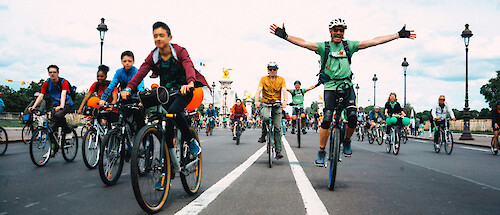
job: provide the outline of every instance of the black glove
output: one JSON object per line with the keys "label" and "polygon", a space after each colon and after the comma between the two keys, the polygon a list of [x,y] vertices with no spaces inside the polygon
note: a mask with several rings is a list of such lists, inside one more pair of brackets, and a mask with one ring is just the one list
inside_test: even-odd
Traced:
{"label": "black glove", "polygon": [[406,30],[406,26],[405,26],[397,33],[399,34],[399,38],[410,38],[410,31]]}
{"label": "black glove", "polygon": [[285,30],[285,29],[284,25],[283,28],[279,27],[277,27],[275,31],[275,35],[281,38],[286,40],[288,36]]}

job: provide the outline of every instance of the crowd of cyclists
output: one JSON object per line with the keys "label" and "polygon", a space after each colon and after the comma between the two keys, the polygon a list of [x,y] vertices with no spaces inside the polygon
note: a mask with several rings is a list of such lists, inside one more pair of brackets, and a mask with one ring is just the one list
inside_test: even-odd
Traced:
{"label": "crowd of cyclists", "polygon": [[[236,123],[241,123],[243,129],[262,127],[262,133],[257,142],[266,142],[266,132],[273,132],[274,144],[277,160],[283,158],[282,147],[282,137],[288,129],[293,134],[300,132],[305,135],[309,129],[319,133],[319,149],[314,162],[316,166],[325,166],[326,146],[330,133],[330,129],[337,113],[341,115],[343,125],[342,153],[347,157],[352,156],[351,138],[358,127],[358,135],[374,137],[380,136],[382,142],[388,142],[393,127],[401,127],[406,133],[409,120],[394,92],[390,94],[384,108],[376,106],[370,112],[364,112],[362,107],[357,107],[352,78],[353,74],[350,68],[352,55],[360,50],[389,42],[401,38],[415,39],[416,35],[412,31],[406,30],[406,25],[397,33],[362,41],[343,40],[347,25],[344,19],[333,19],[329,25],[331,41],[312,43],[298,37],[287,34],[284,24],[280,27],[274,24],[269,27],[272,34],[295,45],[314,52],[319,55],[322,63],[318,83],[307,88],[301,88],[301,82],[297,79],[291,89],[287,88],[284,77],[278,76],[279,64],[271,61],[267,65],[267,74],[261,77],[255,95],[255,107],[261,111],[250,116],[245,105],[239,98],[234,105],[229,116],[218,116],[212,103],[203,114],[195,110],[193,114],[187,114],[186,108],[195,96],[193,90],[199,87],[210,87],[202,74],[196,70],[186,49],[179,45],[171,43],[172,37],[170,29],[164,22],[155,22],[152,28],[155,47],[146,58],[139,68],[134,66],[135,61],[134,54],[130,51],[124,51],[120,57],[122,68],[118,69],[112,79],[108,80],[109,67],[101,64],[96,71],[96,80],[91,86],[76,113],[88,115],[87,106],[103,110],[106,127],[112,128],[116,122],[124,118],[132,118],[131,133],[135,136],[150,120],[147,109],[152,106],[162,107],[174,123],[166,123],[167,137],[166,144],[173,148],[177,141],[173,126],[180,131],[182,138],[187,144],[192,159],[201,159],[202,148],[193,129],[197,131],[205,130],[206,135],[212,135],[215,127],[230,128],[233,139],[237,139]],[[66,122],[65,115],[70,112],[74,104],[73,90],[69,80],[61,77],[65,75],[56,64],[47,67],[48,77],[43,84],[40,92],[34,95],[36,100],[29,105],[26,112],[39,113],[34,110],[45,110],[44,96],[49,94],[53,110],[49,125],[56,132],[58,127],[62,127],[63,132],[71,132],[71,126]],[[304,109],[304,97],[307,92],[316,88],[321,84],[324,84],[324,109],[308,114]],[[448,114],[455,121],[453,111],[446,105],[444,96],[440,96],[436,107],[432,109],[433,127],[440,128]],[[160,88],[166,89],[168,100],[151,106],[142,96],[152,95],[159,100],[162,95]],[[144,86],[144,78],[152,71],[151,78],[159,78],[155,91]],[[116,104],[129,104],[137,102],[138,108],[124,112],[119,111]],[[496,138],[500,125],[500,111],[494,115],[493,125]],[[153,187],[157,190],[165,190],[164,176]],[[55,149],[48,156],[54,156],[58,147],[53,135],[49,135],[50,141]],[[334,112],[339,105],[345,107],[342,113]],[[283,111],[289,104],[292,108],[292,114]],[[434,140],[438,148],[440,135],[434,135]],[[0,114],[5,109],[0,95]],[[380,130],[380,135],[375,133],[376,128]],[[279,74],[286,75],[286,71]]]}

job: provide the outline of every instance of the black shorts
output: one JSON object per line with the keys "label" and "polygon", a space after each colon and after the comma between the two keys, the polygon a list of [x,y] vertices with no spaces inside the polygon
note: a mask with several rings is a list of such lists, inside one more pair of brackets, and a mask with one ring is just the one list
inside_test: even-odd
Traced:
{"label": "black shorts", "polygon": [[[324,98],[325,106],[324,111],[329,110],[333,112],[337,106],[336,99],[340,97],[336,91],[332,90],[325,90],[324,93]],[[354,93],[354,88],[352,86],[348,89],[345,90],[348,91],[349,96],[345,99],[342,102],[343,106],[346,108],[350,106],[356,106],[356,101],[355,103],[356,98],[355,91]]]}

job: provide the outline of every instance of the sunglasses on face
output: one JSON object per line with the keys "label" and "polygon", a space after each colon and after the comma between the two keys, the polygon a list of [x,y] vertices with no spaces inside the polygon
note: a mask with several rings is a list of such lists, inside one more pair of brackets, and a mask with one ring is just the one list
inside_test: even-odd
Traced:
{"label": "sunglasses on face", "polygon": [[445,101],[445,99],[438,99],[441,101]]}
{"label": "sunglasses on face", "polygon": [[267,70],[271,71],[277,71],[277,69],[275,68],[271,68]]}
{"label": "sunglasses on face", "polygon": [[335,32],[339,32],[343,33],[345,29],[341,28],[337,29],[333,28],[335,29],[331,29],[331,31]]}

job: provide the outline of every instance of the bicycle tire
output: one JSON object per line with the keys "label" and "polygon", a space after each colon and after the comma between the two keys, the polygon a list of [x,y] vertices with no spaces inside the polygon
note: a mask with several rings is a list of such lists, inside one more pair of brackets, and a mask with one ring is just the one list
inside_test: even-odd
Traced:
{"label": "bicycle tire", "polygon": [[8,136],[6,130],[2,127],[0,127],[0,155],[2,155],[6,153],[8,146]]}
{"label": "bicycle tire", "polygon": [[[98,166],[100,177],[103,183],[109,186],[116,184],[116,183],[120,177],[123,168],[124,158],[124,150],[125,148],[123,142],[124,137],[120,137],[121,127],[116,127],[110,131],[104,136],[100,151]],[[116,171],[112,174],[111,171],[115,167],[117,167]]]}
{"label": "bicycle tire", "polygon": [[370,131],[367,135],[368,140],[369,144],[373,144],[374,143],[374,139],[375,139],[373,135],[373,130],[371,133]]}
{"label": "bicycle tire", "polygon": [[393,137],[393,130],[392,127],[389,135],[391,136],[388,136],[386,142],[385,140],[386,144],[386,151],[387,153],[391,153],[392,148],[392,144],[391,141]]}
{"label": "bicycle tire", "polygon": [[37,129],[33,132],[32,138],[30,142],[30,157],[35,166],[40,167],[46,165],[50,158],[51,146],[51,144],[50,139],[47,133],[47,128],[42,127]]}
{"label": "bicycle tire", "polygon": [[334,190],[335,183],[336,179],[338,164],[338,163],[340,156],[340,139],[341,137],[340,132],[338,128],[334,128],[336,129],[333,129],[333,135],[332,133],[330,139],[329,160],[330,164],[329,171],[329,180],[328,189],[330,190]]}
{"label": "bicycle tire", "polygon": [[97,167],[99,161],[100,147],[102,140],[101,136],[97,136],[97,132],[95,129],[91,129],[87,131],[87,133],[83,136],[82,149],[82,156],[85,166],[89,169],[93,169]]}
{"label": "bicycle tire", "polygon": [[89,125],[85,124],[80,131],[80,136],[83,137],[84,137],[84,136],[87,132],[89,129]]}
{"label": "bicycle tire", "polygon": [[[63,140],[62,146],[62,150],[61,150],[64,160],[68,162],[71,162],[76,158],[78,150],[78,136],[75,130],[71,129],[70,133],[65,133],[65,136]],[[69,134],[69,139],[68,137]]]}
{"label": "bicycle tire", "polygon": [[[197,156],[198,162],[194,165],[190,167],[195,167],[191,169],[185,169],[185,165],[186,165],[194,159],[191,157],[189,152],[184,152],[186,153],[181,153],[181,160],[183,164],[181,167],[183,170],[180,175],[182,184],[184,189],[189,195],[193,195],[197,193],[199,189],[201,184],[202,174],[202,153],[201,153]],[[202,147],[197,134],[192,128],[191,129],[190,127],[191,132]],[[183,147],[183,149],[188,149],[188,147]],[[185,141],[183,144],[187,144]],[[193,176],[195,177],[190,177]]]}
{"label": "bicycle tire", "polygon": [[31,139],[32,134],[34,129],[32,125],[28,124],[24,126],[22,130],[22,141],[25,143],[23,144],[28,144]]}
{"label": "bicycle tire", "polygon": [[297,138],[298,148],[302,147],[301,146],[301,131],[302,133],[301,128],[301,118],[302,117],[298,116],[296,124],[297,124]]}
{"label": "bicycle tire", "polygon": [[[155,213],[161,210],[165,204],[169,194],[170,188],[172,170],[171,169],[171,162],[168,150],[165,144],[161,152],[161,132],[153,125],[149,126],[144,126],[138,133],[134,142],[139,143],[135,148],[134,146],[131,161],[131,178],[134,194],[137,202],[144,211],[148,213]],[[154,185],[158,182],[163,183],[162,190],[157,190]],[[144,169],[140,166],[142,162],[144,165]],[[161,163],[162,159],[164,163]]]}
{"label": "bicycle tire", "polygon": [[[274,140],[271,133],[272,133],[272,129],[268,129],[267,138],[267,142],[268,160],[269,168],[272,168],[273,161],[272,159],[274,158],[273,151]],[[268,127],[273,125],[271,124]]]}
{"label": "bicycle tire", "polygon": [[393,150],[392,150],[394,155],[398,155],[400,148],[402,140],[402,133],[400,128],[395,128],[394,131],[394,135],[395,133],[394,139]]}
{"label": "bicycle tire", "polygon": [[237,123],[236,128],[236,145],[239,145],[240,141],[241,133],[241,125],[240,127],[239,123]]}
{"label": "bicycle tire", "polygon": [[453,149],[453,145],[454,145],[453,141],[453,137],[450,131],[446,131],[445,134],[445,142],[444,147],[445,145],[445,150],[446,154],[450,155],[452,153]]}
{"label": "bicycle tire", "polygon": [[384,143],[383,138],[383,134],[384,136],[382,129],[378,128],[380,129],[377,129],[376,134],[377,132],[376,138],[378,145],[382,145],[383,141]]}
{"label": "bicycle tire", "polygon": [[498,153],[498,149],[496,152],[494,149],[494,137],[491,138],[491,144],[490,142],[491,146],[490,148],[493,155],[497,155]]}

